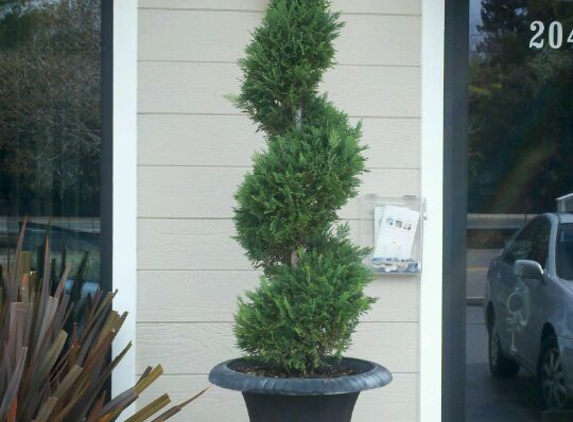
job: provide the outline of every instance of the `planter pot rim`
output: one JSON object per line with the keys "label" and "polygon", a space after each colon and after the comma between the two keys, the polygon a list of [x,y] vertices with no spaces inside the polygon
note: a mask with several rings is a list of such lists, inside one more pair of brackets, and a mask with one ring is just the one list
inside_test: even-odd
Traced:
{"label": "planter pot rim", "polygon": [[373,362],[352,358],[343,358],[340,364],[351,368],[358,369],[359,373],[352,375],[327,378],[280,378],[260,376],[238,372],[231,368],[242,363],[249,364],[247,360],[240,358],[224,362],[214,367],[209,374],[209,381],[213,384],[228,389],[255,394],[290,395],[303,396],[349,394],[385,386],[392,381],[392,375],[387,369]]}

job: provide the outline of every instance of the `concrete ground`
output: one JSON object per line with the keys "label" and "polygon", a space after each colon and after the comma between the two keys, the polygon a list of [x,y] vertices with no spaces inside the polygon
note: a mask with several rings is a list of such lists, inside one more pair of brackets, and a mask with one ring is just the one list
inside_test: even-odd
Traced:
{"label": "concrete ground", "polygon": [[[539,422],[541,418],[541,404],[537,394],[534,375],[521,371],[516,379],[512,380],[497,379],[490,376],[487,357],[487,332],[484,322],[482,307],[467,307],[466,336],[466,422]],[[468,297],[484,297],[485,279],[489,262],[500,252],[496,250],[469,250],[468,255],[467,289]]]}

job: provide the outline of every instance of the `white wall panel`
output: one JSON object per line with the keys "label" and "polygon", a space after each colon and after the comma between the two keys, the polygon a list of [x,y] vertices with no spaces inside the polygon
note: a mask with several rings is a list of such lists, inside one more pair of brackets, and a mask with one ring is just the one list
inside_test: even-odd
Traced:
{"label": "white wall panel", "polygon": [[[139,113],[214,114],[240,114],[224,96],[238,91],[240,73],[236,65],[227,63],[151,62],[140,62],[139,67],[140,93],[139,100]],[[419,117],[420,100],[419,96],[420,82],[420,69],[408,67],[386,67],[340,66],[325,74],[323,88],[337,107],[345,110],[350,117]]]}
{"label": "white wall panel", "polygon": [[[265,0],[139,0],[139,4],[140,8],[178,9],[185,10],[209,10],[213,11],[228,10],[253,11],[263,11],[267,1]],[[340,10],[346,13],[389,14],[396,14],[419,15],[421,12],[421,0],[333,0],[334,10]]]}
{"label": "white wall panel", "polygon": [[238,91],[240,72],[236,65],[215,63],[184,63],[162,62],[140,62],[139,67],[139,113],[145,113],[212,114],[240,114],[229,102],[224,96]]}
{"label": "white wall panel", "polygon": [[[233,167],[237,166],[250,167],[253,153],[264,148],[265,144],[262,133],[256,131],[256,126],[245,116],[176,115],[147,114],[139,116],[139,165],[190,166],[222,166]],[[405,119],[365,118],[363,122],[363,143],[369,147],[366,153],[368,168],[419,168],[420,159],[419,138],[420,121],[416,119]],[[359,119],[351,119],[352,124],[356,124]]]}
{"label": "white wall panel", "polygon": [[[245,46],[251,38],[251,29],[262,19],[262,12],[244,13],[233,11],[214,12],[205,10],[188,11],[157,9],[145,9],[140,11],[140,27],[139,50],[140,60],[199,61],[235,62],[244,55]],[[342,17],[346,25],[335,45],[338,51],[336,61],[341,64],[384,65],[405,65],[414,66],[420,64],[420,16],[351,15]],[[377,51],[384,54],[371,54]]]}
{"label": "white wall panel", "polygon": [[[240,73],[235,62],[242,55],[246,44],[265,7],[267,0],[139,0],[139,31],[138,206],[138,284],[137,371],[161,362],[168,373],[140,399],[139,405],[167,390],[178,403],[207,385],[206,375],[212,366],[222,360],[238,356],[231,329],[237,296],[258,285],[257,275],[233,238],[234,230],[232,219],[233,193],[251,164],[252,153],[265,147],[263,136],[249,120],[231,105],[224,95],[238,93]],[[392,196],[420,194],[420,64],[421,0],[334,0],[334,7],[342,10],[346,26],[337,44],[339,65],[326,74],[321,89],[328,92],[330,99],[350,116],[353,123],[363,120],[369,170],[360,192]],[[379,298],[370,313],[365,315],[354,337],[354,344],[348,354],[379,361],[395,373],[394,383],[384,389],[363,393],[355,409],[356,422],[377,422],[381,420],[412,422],[418,421],[419,283],[416,277],[377,277],[368,288],[368,294]],[[216,420],[248,421],[241,395],[214,387],[173,420],[201,422]],[[371,226],[359,220],[364,214],[359,197],[348,204],[339,215],[351,225],[353,240],[363,244],[370,242]]]}
{"label": "white wall panel", "polygon": [[326,74],[324,78],[323,90],[327,92],[331,101],[338,107],[344,110],[349,115],[355,117],[420,117],[420,111],[420,69],[407,67],[374,67],[352,66],[339,66]]}
{"label": "white wall panel", "polygon": [[[232,270],[250,270],[251,266],[240,247],[231,237],[235,231],[231,220],[196,220],[174,219],[140,219],[138,223],[139,230],[138,235],[139,242],[138,259],[140,270],[215,270],[219,269]],[[200,315],[195,315],[190,309],[190,315],[194,318],[200,318]]]}
{"label": "white wall panel", "polygon": [[[207,322],[231,322],[237,309],[237,297],[243,294],[245,290],[253,290],[258,286],[260,273],[253,271],[140,271],[139,276],[138,307],[138,322],[176,322],[180,323],[200,321]],[[402,321],[413,322],[418,321],[418,284],[415,277],[399,277],[378,277],[367,287],[367,294],[378,299],[371,310],[361,319],[372,322],[398,322]]]}
{"label": "white wall panel", "polygon": [[[234,223],[228,219],[170,219],[140,218],[138,224],[138,237],[139,241],[138,258],[140,270],[224,270],[228,271],[237,270],[243,271],[252,269],[240,246],[232,239],[235,233]],[[353,241],[362,246],[372,246],[373,229],[369,220],[341,220],[341,223],[348,223],[350,227]]]}
{"label": "white wall panel", "polygon": [[[220,362],[240,356],[240,352],[236,349],[231,323],[139,323],[137,327],[138,345],[137,370],[139,374],[150,364],[161,362],[166,374],[200,374],[207,373],[214,366]],[[360,323],[354,335],[354,343],[346,355],[375,361],[385,366],[391,371],[401,373],[418,373],[418,322],[373,323]]]}
{"label": "white wall panel", "polygon": [[231,167],[236,166],[246,167],[251,165],[251,158],[254,152],[263,148],[265,144],[262,133],[257,133],[256,128],[246,116],[173,115],[150,114],[139,116],[139,165],[156,165],[173,166],[186,165]]}
{"label": "white wall panel", "polygon": [[[139,168],[140,187],[139,192],[139,217],[172,218],[232,218],[233,208],[236,204],[233,194],[242,181],[249,168],[192,167],[175,167],[153,166]],[[391,197],[417,193],[419,189],[419,170],[411,169],[373,169],[362,176],[361,190],[364,194],[373,193]],[[360,196],[343,208],[340,214],[341,218],[358,218],[360,211]]]}
{"label": "white wall panel", "polygon": [[262,16],[262,12],[250,13],[239,13],[231,11],[214,13],[210,11],[202,10],[192,11],[144,9],[139,12],[140,19],[139,23],[142,30],[139,45],[139,52],[140,60],[210,61],[219,61],[234,62],[242,56],[245,46],[251,37],[250,32],[255,25],[259,22]]}

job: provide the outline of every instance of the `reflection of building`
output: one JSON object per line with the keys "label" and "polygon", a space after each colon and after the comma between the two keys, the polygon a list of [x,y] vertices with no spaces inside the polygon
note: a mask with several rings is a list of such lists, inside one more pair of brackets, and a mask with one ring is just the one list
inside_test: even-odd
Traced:
{"label": "reflection of building", "polygon": [[560,212],[571,212],[572,209],[573,211],[573,194],[570,194],[557,198],[557,210]]}

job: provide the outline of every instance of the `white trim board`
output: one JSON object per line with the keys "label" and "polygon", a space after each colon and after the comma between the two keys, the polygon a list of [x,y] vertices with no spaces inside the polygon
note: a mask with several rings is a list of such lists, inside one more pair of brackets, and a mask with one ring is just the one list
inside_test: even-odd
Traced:
{"label": "white trim board", "polygon": [[138,27],[137,0],[114,0],[113,35],[113,131],[113,289],[119,291],[114,301],[114,309],[120,312],[128,312],[129,315],[113,346],[114,357],[131,341],[132,347],[119,366],[114,370],[112,380],[112,396],[116,395],[133,386],[136,380],[135,361],[136,312],[137,230],[137,35]]}
{"label": "white trim board", "polygon": [[422,0],[422,94],[421,155],[421,181],[422,197],[426,199],[428,220],[424,223],[423,248],[423,260],[420,295],[420,404],[419,408],[420,422],[439,422],[442,418],[442,350],[443,234],[443,180],[444,124],[444,53],[445,31],[445,0]]}

